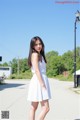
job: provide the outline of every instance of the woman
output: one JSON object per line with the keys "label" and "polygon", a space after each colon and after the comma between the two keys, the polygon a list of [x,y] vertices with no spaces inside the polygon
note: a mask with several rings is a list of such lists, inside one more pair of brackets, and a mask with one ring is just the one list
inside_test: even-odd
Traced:
{"label": "woman", "polygon": [[31,40],[30,44],[30,48],[28,60],[28,63],[31,68],[31,70],[33,74],[33,76],[30,82],[28,94],[28,100],[31,101],[31,106],[30,111],[29,120],[35,120],[35,112],[38,106],[39,102],[41,103],[41,108],[42,108],[41,112],[38,117],[37,120],[44,120],[45,117],[49,110],[49,101],[47,100],[51,99],[51,96],[49,83],[48,79],[46,75],[46,64],[47,62],[45,57],[44,48],[44,44],[41,38],[37,36],[35,38],[34,36]]}

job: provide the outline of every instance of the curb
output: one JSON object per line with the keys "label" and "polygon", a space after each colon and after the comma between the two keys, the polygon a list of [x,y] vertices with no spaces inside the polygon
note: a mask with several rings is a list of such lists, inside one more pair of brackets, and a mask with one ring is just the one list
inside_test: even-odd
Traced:
{"label": "curb", "polygon": [[80,94],[80,87],[76,88],[69,88],[69,89],[78,94]]}

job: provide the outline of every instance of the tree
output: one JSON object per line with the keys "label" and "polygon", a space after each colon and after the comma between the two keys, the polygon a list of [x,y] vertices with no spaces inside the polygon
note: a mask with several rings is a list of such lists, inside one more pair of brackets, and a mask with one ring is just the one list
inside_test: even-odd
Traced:
{"label": "tree", "polygon": [[17,60],[15,57],[12,61],[9,62],[11,63],[9,63],[12,68],[12,74],[17,73],[17,69],[18,65]]}
{"label": "tree", "polygon": [[74,55],[72,51],[67,51],[69,52],[65,52],[62,56],[62,61],[67,71],[73,71],[73,61]]}
{"label": "tree", "polygon": [[30,69],[28,65],[28,59],[26,58],[22,59],[20,59],[19,62],[20,71],[21,73],[26,71]]}
{"label": "tree", "polygon": [[[50,51],[52,52],[47,53],[47,74],[50,76],[55,76],[61,74],[65,69],[64,65],[61,60],[61,56],[58,56],[58,53],[56,52],[54,52]],[[53,54],[56,53],[57,53],[57,54]]]}
{"label": "tree", "polygon": [[76,68],[77,70],[80,69],[80,47],[77,47],[76,52]]}

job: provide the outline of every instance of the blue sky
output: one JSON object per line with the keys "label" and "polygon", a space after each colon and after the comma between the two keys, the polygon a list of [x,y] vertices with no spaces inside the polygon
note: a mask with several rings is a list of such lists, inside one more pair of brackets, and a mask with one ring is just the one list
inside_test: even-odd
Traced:
{"label": "blue sky", "polygon": [[[37,35],[39,36],[43,39],[45,46],[45,52],[48,52],[52,50],[56,51],[61,55],[69,50],[73,50],[74,48],[74,28],[75,14],[78,9],[80,12],[80,0],[67,0],[70,1],[76,1],[79,3],[69,3],[61,4],[57,3],[57,1],[61,2],[64,0],[0,0],[0,56],[4,57],[2,63],[11,61],[14,58],[24,58],[28,57],[29,49],[29,45],[31,38]],[[80,23],[77,23],[77,38],[76,43],[77,41],[77,46],[80,46]]]}

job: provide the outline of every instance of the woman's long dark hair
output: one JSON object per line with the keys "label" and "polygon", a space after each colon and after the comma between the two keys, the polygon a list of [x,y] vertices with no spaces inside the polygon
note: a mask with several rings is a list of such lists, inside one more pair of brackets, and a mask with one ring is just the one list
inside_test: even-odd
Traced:
{"label": "woman's long dark hair", "polygon": [[32,38],[30,43],[30,47],[28,59],[28,64],[31,68],[32,65],[31,62],[31,56],[33,52],[35,52],[39,54],[38,51],[37,51],[34,49],[35,43],[38,39],[41,43],[42,45],[42,51],[41,49],[40,53],[43,57],[46,64],[47,62],[45,56],[44,47],[45,47],[43,42],[41,38],[38,36],[36,36]]}

